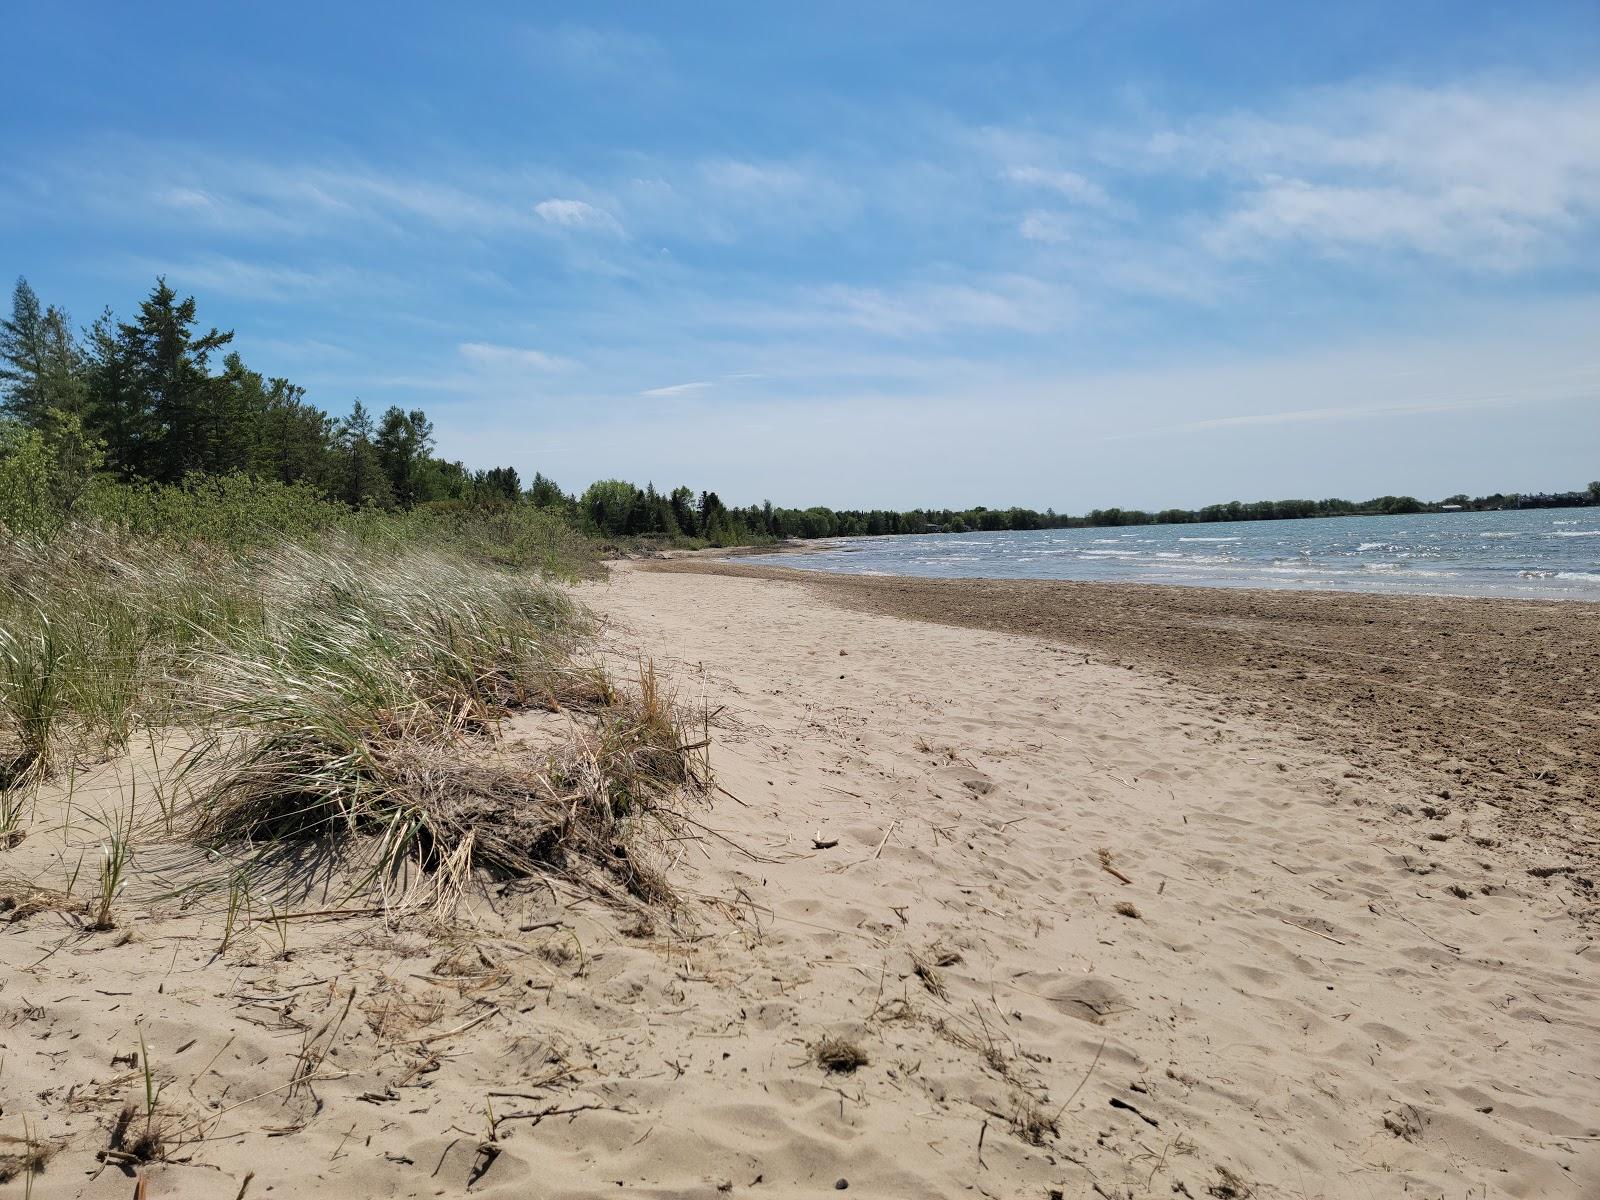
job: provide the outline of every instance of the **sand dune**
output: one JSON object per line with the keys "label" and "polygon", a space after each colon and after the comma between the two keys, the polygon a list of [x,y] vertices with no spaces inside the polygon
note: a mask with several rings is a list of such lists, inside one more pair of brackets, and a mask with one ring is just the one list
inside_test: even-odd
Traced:
{"label": "sand dune", "polygon": [[[1600,1193],[1600,951],[1552,882],[1502,853],[1498,810],[1466,803],[1443,809],[1306,734],[1230,711],[1182,683],[1049,641],[834,608],[792,582],[620,569],[584,597],[608,618],[611,654],[654,654],[656,667],[710,709],[720,796],[671,873],[686,901],[678,921],[648,923],[536,887],[488,894],[439,927],[392,929],[359,914],[307,917],[218,956],[219,914],[136,904],[122,930],[88,936],[47,910],[1,931],[0,1130],[63,1141],[34,1195],[129,1196],[128,1177],[93,1157],[119,1104],[143,1096],[142,1072],[111,1060],[146,1041],[166,1108],[206,1130],[171,1163],[149,1168],[150,1196],[232,1196],[252,1170],[248,1195],[499,1196],[796,1196],[840,1188],[868,1196],[1581,1197]],[[44,813],[3,869],[39,877],[77,853]],[[814,1050],[838,1037],[867,1059],[849,1072],[819,1067]],[[81,810],[127,787],[109,775],[73,799]]]}

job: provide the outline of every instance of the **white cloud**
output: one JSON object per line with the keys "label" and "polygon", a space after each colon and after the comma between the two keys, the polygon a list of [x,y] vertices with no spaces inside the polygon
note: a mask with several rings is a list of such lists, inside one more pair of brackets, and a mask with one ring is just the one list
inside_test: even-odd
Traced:
{"label": "white cloud", "polygon": [[715,385],[709,381],[694,381],[643,390],[638,395],[649,397],[667,397],[688,394],[707,390]]}
{"label": "white cloud", "polygon": [[1320,251],[1397,250],[1453,260],[1463,265],[1510,270],[1554,258],[1600,215],[1600,85],[1484,85],[1441,88],[1349,86],[1304,96],[1278,115],[1243,114],[1205,121],[1146,140],[1138,157],[1145,170],[1218,178],[1229,192],[1223,211],[1205,235],[1205,243],[1218,253],[1258,255],[1292,242]]}
{"label": "white cloud", "polygon": [[478,367],[500,370],[522,370],[553,371],[568,370],[578,365],[569,359],[552,355],[538,350],[477,342],[465,342],[458,345],[458,352],[470,363]]}
{"label": "white cloud", "polygon": [[960,329],[980,329],[1042,332],[1062,325],[1076,315],[1077,307],[1070,292],[1039,279],[1019,275],[952,283],[909,284],[890,289],[839,286],[819,290],[820,309],[813,315],[869,331],[898,337],[925,335]]}
{"label": "white cloud", "polygon": [[547,223],[571,229],[590,230],[619,234],[623,232],[621,225],[611,213],[581,200],[565,198],[549,198],[534,205],[534,212]]}
{"label": "white cloud", "polygon": [[317,292],[369,290],[377,286],[377,280],[353,269],[337,266],[308,270],[257,262],[220,255],[176,262],[152,259],[134,259],[143,275],[167,275],[175,285],[187,289],[248,299],[281,300]]}
{"label": "white cloud", "polygon": [[1110,203],[1109,197],[1103,188],[1079,173],[1067,170],[1049,169],[1031,165],[1016,165],[1008,168],[1005,173],[1007,178],[1014,183],[1051,190],[1071,200],[1097,207],[1107,207]]}
{"label": "white cloud", "polygon": [[1028,212],[1018,224],[1018,232],[1025,239],[1048,244],[1060,244],[1071,240],[1070,221],[1064,214],[1036,209]]}

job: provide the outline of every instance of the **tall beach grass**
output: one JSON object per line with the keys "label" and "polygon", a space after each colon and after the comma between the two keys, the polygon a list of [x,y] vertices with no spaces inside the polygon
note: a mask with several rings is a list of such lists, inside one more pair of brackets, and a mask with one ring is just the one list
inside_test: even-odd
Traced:
{"label": "tall beach grass", "polygon": [[[121,753],[135,737],[179,729],[188,748],[177,768],[163,823],[218,851],[230,870],[309,842],[335,853],[392,903],[448,903],[475,872],[507,876],[569,869],[621,894],[659,900],[665,887],[630,841],[636,824],[704,777],[703,751],[649,669],[636,687],[617,687],[587,657],[590,619],[552,579],[585,573],[594,559],[563,523],[532,508],[355,514],[304,493],[239,481],[211,481],[191,489],[122,489],[88,501],[79,516],[44,535],[0,532],[0,791],[31,787],[59,770]],[[529,708],[573,713],[566,736],[535,754],[507,754],[495,734],[506,715]]]}

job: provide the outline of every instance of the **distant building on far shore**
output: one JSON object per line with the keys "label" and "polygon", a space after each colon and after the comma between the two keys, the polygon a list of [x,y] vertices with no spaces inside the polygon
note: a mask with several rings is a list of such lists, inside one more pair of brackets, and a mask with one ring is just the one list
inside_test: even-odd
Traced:
{"label": "distant building on far shore", "polygon": [[1456,512],[1463,511],[1463,506],[1456,504],[1445,504],[1440,506],[1440,511],[1447,512]]}

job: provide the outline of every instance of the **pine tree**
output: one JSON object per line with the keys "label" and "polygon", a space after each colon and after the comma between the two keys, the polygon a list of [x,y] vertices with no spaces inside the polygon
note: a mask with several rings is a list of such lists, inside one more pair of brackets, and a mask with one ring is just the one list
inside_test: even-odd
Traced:
{"label": "pine tree", "polygon": [[218,390],[208,372],[209,353],[231,342],[234,334],[211,329],[203,335],[195,336],[196,308],[193,296],[180,301],[163,277],[158,279],[148,298],[141,303],[138,320],[120,326],[138,374],[138,385],[146,395],[152,420],[152,439],[138,473],[163,482],[179,482],[188,472],[215,466],[219,458],[213,444],[219,435]]}
{"label": "pine tree", "polygon": [[433,497],[423,494],[425,477],[424,470],[434,446],[433,426],[421,409],[406,412],[393,405],[384,414],[374,442],[378,455],[396,501],[406,508]]}
{"label": "pine tree", "polygon": [[155,420],[142,386],[131,340],[124,333],[108,308],[89,329],[85,351],[86,404],[85,423],[88,432],[105,444],[105,467],[126,480],[138,476],[147,464]]}
{"label": "pine tree", "polygon": [[279,377],[268,379],[264,414],[261,422],[264,460],[259,467],[260,473],[286,484],[306,482],[328,490],[334,485],[336,476],[333,449],[335,422],[318,408],[305,402],[305,389]]}
{"label": "pine tree", "polygon": [[527,497],[532,504],[538,507],[560,506],[566,504],[567,498],[555,482],[536,472],[527,492]]}
{"label": "pine tree", "polygon": [[358,399],[354,403],[351,414],[340,422],[338,428],[338,443],[341,461],[340,497],[355,508],[371,504],[387,507],[392,503],[392,494],[374,443],[375,427],[370,413]]}
{"label": "pine tree", "polygon": [[75,418],[82,417],[85,396],[82,356],[72,332],[70,319],[65,311],[53,306],[41,310],[40,300],[25,279],[19,278],[14,288],[12,314],[0,323],[0,405],[9,416],[51,437],[52,414]]}

